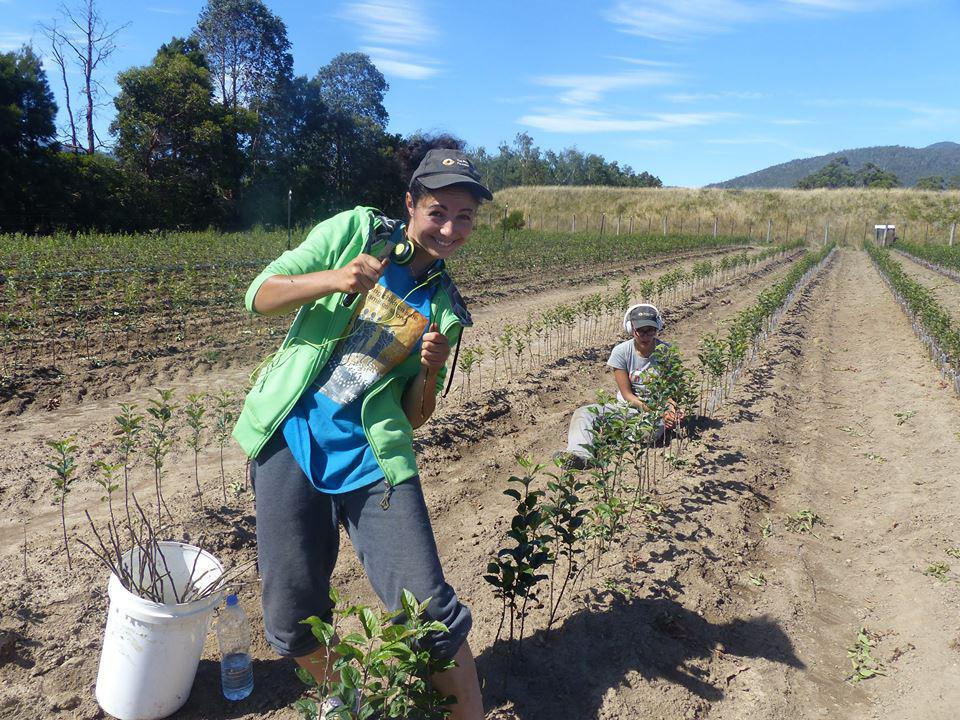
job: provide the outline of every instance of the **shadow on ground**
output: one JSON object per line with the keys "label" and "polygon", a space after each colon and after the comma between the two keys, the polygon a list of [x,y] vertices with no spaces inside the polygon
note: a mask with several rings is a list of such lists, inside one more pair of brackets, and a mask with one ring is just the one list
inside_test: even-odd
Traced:
{"label": "shadow on ground", "polygon": [[[511,704],[511,716],[524,720],[547,720],[598,717],[608,690],[636,684],[639,678],[680,686],[697,697],[712,703],[724,697],[724,680],[709,677],[698,665],[707,665],[712,654],[719,651],[736,658],[761,658],[797,668],[805,667],[796,655],[789,639],[776,623],[765,617],[735,620],[715,625],[669,598],[635,598],[630,601],[620,596],[602,612],[583,610],[571,616],[547,638],[542,630],[523,641],[522,654],[503,639],[478,657],[478,667],[484,682],[484,698],[488,708]],[[643,715],[642,709],[636,708],[636,718]]]}

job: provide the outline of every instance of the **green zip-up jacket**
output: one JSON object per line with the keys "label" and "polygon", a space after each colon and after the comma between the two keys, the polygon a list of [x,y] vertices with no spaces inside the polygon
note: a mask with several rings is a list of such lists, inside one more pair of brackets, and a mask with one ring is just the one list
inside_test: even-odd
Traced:
{"label": "green zip-up jacket", "polygon": [[[300,308],[281,346],[259,373],[245,399],[244,405],[232,434],[247,455],[254,459],[280,426],[302,394],[313,382],[331,355],[339,339],[345,332],[355,308],[342,306],[343,293],[334,293]],[[420,371],[420,355],[413,353],[368,389],[362,398],[361,422],[374,455],[388,482],[393,486],[418,474],[412,445],[413,429],[402,408],[402,397],[408,383]],[[272,275],[294,275],[344,267],[365,249],[379,226],[379,212],[372,208],[359,206],[335,216],[315,226],[301,245],[286,252],[267,266],[248,288],[245,298],[246,309],[254,314],[253,302],[262,283]],[[431,300],[431,318],[453,346],[462,331],[462,324],[453,310],[450,296],[441,283]],[[443,367],[436,386],[441,390],[446,371]],[[375,244],[369,251],[376,252],[380,247]]]}

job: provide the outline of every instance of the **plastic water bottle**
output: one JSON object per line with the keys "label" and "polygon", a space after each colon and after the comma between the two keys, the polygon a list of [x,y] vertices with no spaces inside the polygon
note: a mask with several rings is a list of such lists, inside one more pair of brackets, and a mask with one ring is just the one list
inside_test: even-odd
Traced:
{"label": "plastic water bottle", "polygon": [[239,604],[236,594],[230,594],[226,600],[226,607],[220,616],[217,625],[217,634],[221,655],[221,678],[223,695],[229,700],[236,701],[244,699],[250,695],[253,689],[253,675],[251,659],[249,654],[250,638],[249,624],[245,613]]}

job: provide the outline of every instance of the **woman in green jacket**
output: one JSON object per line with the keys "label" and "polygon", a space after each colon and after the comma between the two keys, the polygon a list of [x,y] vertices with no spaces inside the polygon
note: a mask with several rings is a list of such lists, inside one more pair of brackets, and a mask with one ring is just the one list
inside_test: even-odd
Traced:
{"label": "woman in green jacket", "polygon": [[406,226],[378,215],[374,209],[359,207],[317,225],[302,244],[271,263],[248,288],[247,308],[262,315],[299,310],[280,349],[257,376],[233,434],[250,457],[256,498],[258,551],[266,638],[279,654],[292,657],[320,681],[329,671],[322,650],[302,620],[312,615],[331,620],[330,579],[337,558],[340,525],[344,525],[375,592],[390,610],[399,608],[403,588],[420,599],[433,598],[426,613],[449,628],[432,639],[432,653],[456,661],[456,667],[431,678],[438,692],[458,698],[450,710],[454,720],[481,720],[483,712],[474,659],[466,640],[472,622],[470,613],[444,579],[417,472],[411,433],[432,415],[451,346],[471,319],[443,264],[469,239],[481,201],[493,198],[470,161],[458,149],[438,148],[428,150],[412,175],[405,202],[409,218]]}

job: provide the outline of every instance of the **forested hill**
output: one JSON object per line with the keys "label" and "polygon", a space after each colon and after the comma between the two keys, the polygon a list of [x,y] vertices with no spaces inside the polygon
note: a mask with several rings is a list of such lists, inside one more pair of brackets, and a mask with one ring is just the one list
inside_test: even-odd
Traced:
{"label": "forested hill", "polygon": [[920,178],[935,176],[946,178],[960,175],[960,144],[952,142],[940,142],[924,148],[915,148],[900,146],[882,146],[844,150],[816,157],[796,160],[769,167],[765,169],[708,186],[733,189],[756,188],[793,188],[800,179],[817,172],[830,161],[840,157],[846,157],[852,170],[859,169],[870,162],[886,171],[894,173],[903,187],[913,187]]}

